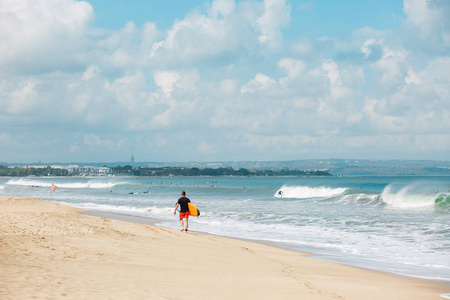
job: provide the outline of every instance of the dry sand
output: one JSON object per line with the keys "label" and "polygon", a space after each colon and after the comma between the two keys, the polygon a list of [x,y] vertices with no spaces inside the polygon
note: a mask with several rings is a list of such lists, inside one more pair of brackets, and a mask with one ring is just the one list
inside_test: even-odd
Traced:
{"label": "dry sand", "polygon": [[0,299],[314,299],[421,299],[441,299],[440,294],[450,292],[450,286],[360,269],[306,257],[300,253],[251,242],[151,226],[79,214],[79,209],[45,201],[33,199],[0,197]]}

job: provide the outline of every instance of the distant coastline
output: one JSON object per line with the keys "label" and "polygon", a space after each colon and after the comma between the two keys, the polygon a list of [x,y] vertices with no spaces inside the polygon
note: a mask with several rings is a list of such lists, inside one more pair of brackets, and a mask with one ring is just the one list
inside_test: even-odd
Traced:
{"label": "distant coastline", "polygon": [[[102,167],[103,172],[99,173],[97,168],[89,167],[80,167],[75,169],[48,166],[44,168],[28,167],[12,167],[0,166],[0,176],[7,177],[31,177],[29,176],[42,177],[48,176],[57,177],[95,176],[120,176],[153,177],[189,177],[208,176],[212,177],[229,176],[251,177],[274,176],[295,176],[299,177],[318,176],[334,176],[326,170],[299,170],[295,169],[269,170],[250,170],[243,168],[236,169],[230,168],[206,168],[202,169],[198,168],[170,167],[151,168],[147,167],[140,167],[138,168],[127,165],[123,167],[119,166],[111,168],[106,167]],[[90,169],[88,173],[77,171],[80,170]]]}
{"label": "distant coastline", "polygon": [[[150,171],[150,173],[140,176],[167,176],[171,174],[175,176],[250,176],[258,174],[258,176],[291,176],[313,176],[310,171],[325,171],[330,173],[324,176],[450,176],[450,160],[400,160],[396,159],[390,160],[356,159],[307,159],[303,160],[275,161],[224,161],[202,162],[195,161],[183,162],[116,162],[40,163],[4,163],[0,162],[0,166],[11,169],[17,167],[16,172],[21,175],[8,175],[12,176],[26,176],[30,175],[41,176],[30,171],[24,171],[25,168],[45,169],[49,167],[62,170],[66,169],[70,172],[58,174],[57,176],[70,176],[69,173],[75,173],[83,175],[107,175],[115,169],[124,175],[133,175],[138,173]],[[161,169],[173,171],[172,173],[161,175]],[[182,172],[175,172],[176,168],[186,170]],[[182,174],[178,175],[174,173],[189,173],[191,175]],[[227,171],[233,169],[232,175]],[[154,175],[150,174],[155,171]]]}

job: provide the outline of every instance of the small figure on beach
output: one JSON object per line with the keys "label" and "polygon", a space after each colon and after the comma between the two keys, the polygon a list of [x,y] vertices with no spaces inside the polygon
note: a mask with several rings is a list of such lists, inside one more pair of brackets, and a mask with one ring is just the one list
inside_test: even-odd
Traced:
{"label": "small figure on beach", "polygon": [[190,199],[186,197],[186,192],[183,190],[181,193],[182,198],[181,196],[178,200],[175,207],[174,214],[175,215],[179,206],[180,206],[179,216],[181,228],[182,228],[181,231],[183,231],[187,232],[188,230],[188,226],[189,212],[188,203],[190,203]]}

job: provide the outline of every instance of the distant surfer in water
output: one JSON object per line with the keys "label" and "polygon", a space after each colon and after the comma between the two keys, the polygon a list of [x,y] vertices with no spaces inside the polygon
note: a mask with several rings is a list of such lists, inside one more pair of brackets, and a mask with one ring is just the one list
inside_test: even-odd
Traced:
{"label": "distant surfer in water", "polygon": [[178,199],[178,203],[177,201],[174,212],[174,216],[175,215],[179,205],[180,207],[179,217],[180,219],[180,223],[182,230],[180,231],[188,231],[188,226],[189,210],[188,203],[190,203],[190,199],[186,197],[186,193],[184,190],[180,193],[182,197]]}
{"label": "distant surfer in water", "polygon": [[284,193],[280,190],[278,193],[279,197],[281,198],[283,194]]}

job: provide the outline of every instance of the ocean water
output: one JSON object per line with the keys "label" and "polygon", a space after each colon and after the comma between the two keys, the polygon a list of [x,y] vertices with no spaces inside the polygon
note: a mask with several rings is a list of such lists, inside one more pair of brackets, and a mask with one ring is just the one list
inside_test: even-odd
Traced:
{"label": "ocean water", "polygon": [[[0,196],[32,197],[83,208],[149,217],[159,219],[159,226],[179,228],[178,218],[173,215],[174,206],[182,190],[186,190],[187,196],[201,211],[200,218],[190,217],[190,229],[219,235],[264,241],[291,249],[310,253],[315,257],[361,267],[431,280],[444,281],[450,285],[450,177],[309,177],[305,178],[291,177],[202,177],[166,178],[103,177],[99,178],[0,178]],[[50,192],[52,182],[57,186],[56,192]]]}

